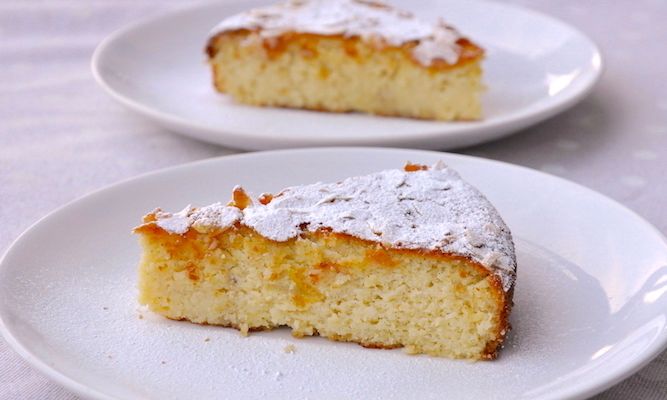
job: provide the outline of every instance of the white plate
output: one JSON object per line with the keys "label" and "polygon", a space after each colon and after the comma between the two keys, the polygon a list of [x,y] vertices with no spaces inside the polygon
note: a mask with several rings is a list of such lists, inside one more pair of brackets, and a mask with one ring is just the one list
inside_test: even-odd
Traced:
{"label": "white plate", "polygon": [[221,19],[244,9],[267,3],[267,0],[226,0],[172,13],[136,24],[114,33],[99,46],[93,58],[93,72],[99,84],[123,104],[172,130],[204,140],[232,147],[253,150],[320,145],[375,145],[438,149],[458,147],[495,139],[541,121],[566,109],[585,96],[597,80],[601,71],[601,56],[595,44],[577,30],[553,18],[516,6],[469,0],[430,0],[417,2],[396,0],[392,3],[431,20],[441,15],[488,50],[485,64],[485,82],[489,88],[483,99],[485,121],[450,123],[370,116],[358,114],[333,114],[297,110],[256,108],[234,104],[228,97],[214,92],[203,52],[209,30]]}
{"label": "white plate", "polygon": [[[6,338],[28,361],[71,390],[93,398],[322,398],[370,398],[535,399],[582,398],[600,391],[639,369],[664,348],[667,340],[667,244],[659,232],[626,208],[588,189],[533,170],[472,157],[413,150],[336,148],[270,152],[224,157],[173,168],[126,181],[77,200],[40,221],[19,238],[0,263],[0,329]],[[285,186],[318,181],[332,181],[348,176],[401,166],[406,160],[431,164],[441,158],[484,192],[500,211],[515,235],[519,266],[511,333],[508,344],[497,361],[473,363],[405,354],[400,350],[374,350],[318,338],[293,339],[286,330],[256,333],[244,339],[235,330],[170,321],[137,308],[135,278],[139,247],[130,230],[144,213],[159,205],[174,211],[189,203],[201,205],[228,198],[233,185],[241,182],[253,192],[276,191]],[[282,351],[290,342],[297,347],[293,355]]]}

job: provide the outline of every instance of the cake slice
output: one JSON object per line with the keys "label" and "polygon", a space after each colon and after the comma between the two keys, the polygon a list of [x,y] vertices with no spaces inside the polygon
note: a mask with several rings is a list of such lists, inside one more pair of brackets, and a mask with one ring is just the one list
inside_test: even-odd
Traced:
{"label": "cake slice", "polygon": [[404,348],[408,352],[468,359],[495,359],[508,330],[516,265],[511,233],[489,201],[442,163],[429,168],[409,163],[404,170],[390,170],[327,184],[319,183],[288,188],[274,196],[266,194],[253,201],[240,186],[234,189],[232,202],[227,205],[219,203],[200,208],[188,207],[174,214],[157,210],[145,216],[143,224],[134,230],[140,235],[143,253],[139,268],[140,302],[166,318],[233,327],[245,333],[287,325],[295,336],[321,335],[334,340],[348,341],[375,348]]}
{"label": "cake slice", "polygon": [[215,88],[220,92],[229,94],[238,102],[252,105],[300,108],[336,112],[356,111],[381,115],[409,117],[438,120],[478,120],[482,115],[480,102],[483,50],[443,22],[429,23],[380,2],[361,0],[293,0],[273,6],[252,10],[227,18],[213,29],[207,47]]}

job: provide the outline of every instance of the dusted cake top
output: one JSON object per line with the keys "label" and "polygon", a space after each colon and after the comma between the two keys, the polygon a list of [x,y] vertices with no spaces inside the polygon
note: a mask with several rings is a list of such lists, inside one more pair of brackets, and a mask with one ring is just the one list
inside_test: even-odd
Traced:
{"label": "dusted cake top", "polygon": [[516,264],[513,244],[510,231],[489,201],[476,189],[461,179],[457,173],[443,164],[439,163],[427,169],[411,166],[414,171],[389,170],[363,176],[349,178],[337,183],[319,183],[288,188],[274,197],[266,205],[256,202],[240,208],[219,203],[197,209],[189,207],[175,214],[163,212],[155,213],[156,225],[169,232],[182,235],[191,228],[229,227],[238,222],[251,228],[267,238],[277,241],[286,241],[297,236],[305,230],[316,231],[323,228],[397,248],[433,250],[467,257],[491,269],[501,280],[506,291],[511,288],[515,275]]}
{"label": "dusted cake top", "polygon": [[346,37],[359,37],[363,40],[375,43],[385,43],[396,47],[417,40],[417,46],[412,50],[414,58],[423,65],[428,66],[436,59],[442,60],[450,64],[456,64],[459,58],[460,48],[457,42],[461,37],[457,31],[441,22],[433,24],[418,19],[408,12],[397,10],[380,2],[361,0],[291,0],[280,4],[263,8],[254,9],[225,19],[212,30],[211,37],[223,32],[245,29],[255,31],[265,38],[277,37],[287,32],[308,33],[324,35],[342,35]]}

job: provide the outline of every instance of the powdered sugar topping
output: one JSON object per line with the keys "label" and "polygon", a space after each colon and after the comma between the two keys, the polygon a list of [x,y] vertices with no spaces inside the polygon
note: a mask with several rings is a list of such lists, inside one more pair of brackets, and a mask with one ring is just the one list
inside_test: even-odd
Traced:
{"label": "powdered sugar topping", "polygon": [[156,214],[156,225],[165,230],[172,233],[183,234],[188,231],[192,224],[192,220],[191,218],[194,209],[190,204],[182,210],[176,213],[170,213],[159,211]]}
{"label": "powdered sugar topping", "polygon": [[212,30],[211,37],[223,32],[244,29],[258,31],[261,37],[268,38],[276,37],[287,32],[310,33],[324,35],[343,35],[347,37],[359,37],[363,40],[374,43],[383,42],[396,47],[415,40],[419,42],[413,50],[414,58],[423,65],[428,66],[436,59],[443,60],[450,64],[455,64],[459,57],[459,47],[456,41],[462,37],[457,31],[441,22],[434,24],[418,19],[410,13],[398,10],[377,1],[359,0],[291,0],[277,5],[251,10],[225,19]]}
{"label": "powdered sugar topping", "polygon": [[428,169],[411,172],[400,170],[388,170],[364,176],[349,178],[337,183],[319,183],[288,188],[276,196],[266,205],[255,203],[243,210],[218,203],[198,209],[188,207],[177,214],[158,213],[156,224],[166,231],[182,234],[190,227],[228,227],[238,222],[250,227],[267,238],[278,241],[286,241],[297,236],[305,230],[314,231],[324,228],[395,248],[434,250],[467,257],[494,271],[501,278],[505,291],[511,288],[516,268],[514,248],[509,230],[495,209],[481,193],[460,178],[455,171],[440,163]]}

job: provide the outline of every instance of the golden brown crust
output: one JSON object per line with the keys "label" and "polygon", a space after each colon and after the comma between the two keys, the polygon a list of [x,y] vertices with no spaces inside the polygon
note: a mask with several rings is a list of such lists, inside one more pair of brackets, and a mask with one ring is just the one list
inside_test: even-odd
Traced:
{"label": "golden brown crust", "polygon": [[227,206],[232,206],[242,210],[251,205],[252,205],[252,201],[251,197],[247,194],[243,188],[237,186],[233,190],[232,197],[232,201]]}
{"label": "golden brown crust", "polygon": [[268,204],[272,201],[274,196],[272,194],[268,193],[264,193],[258,198],[258,202],[263,205],[267,205]]}
{"label": "golden brown crust", "polygon": [[413,172],[425,170],[428,170],[429,168],[428,166],[420,164],[415,164],[408,162],[404,167],[404,171],[409,172]]}
{"label": "golden brown crust", "polygon": [[[308,33],[286,32],[278,36],[267,39],[262,39],[262,45],[271,59],[282,55],[290,44],[297,44],[301,46],[304,56],[315,57],[317,53],[316,49],[319,41],[323,39],[337,39],[343,42],[346,54],[351,58],[358,59],[357,46],[363,43],[359,37],[355,36],[347,37],[341,34],[331,35],[324,35]],[[412,62],[433,72],[450,69],[457,68],[472,62],[479,62],[484,56],[484,50],[467,38],[459,38],[456,43],[459,47],[459,57],[456,63],[450,64],[444,60],[436,59],[427,67],[419,63],[412,55],[414,48],[419,45],[419,41],[411,41],[399,46],[394,46],[386,44],[376,46],[378,51],[399,51]],[[221,32],[210,38],[205,48],[210,63],[214,59],[218,51],[220,41],[226,38],[244,37],[257,32],[245,29]]]}
{"label": "golden brown crust", "polygon": [[486,360],[492,360],[497,358],[499,351],[502,347],[505,340],[511,329],[509,318],[513,304],[514,282],[511,288],[506,293],[503,289],[503,286],[500,278],[492,274],[489,278],[497,289],[495,292],[501,294],[499,301],[502,301],[502,308],[498,320],[496,335],[496,340],[488,342],[482,354],[482,358]]}

